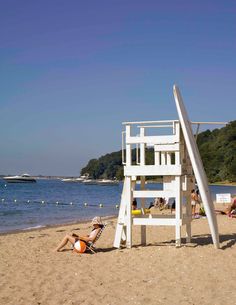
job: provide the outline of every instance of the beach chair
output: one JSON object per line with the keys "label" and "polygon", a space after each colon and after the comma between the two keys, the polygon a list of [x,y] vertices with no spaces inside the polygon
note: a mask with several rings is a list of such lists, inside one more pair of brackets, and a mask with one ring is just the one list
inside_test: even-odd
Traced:
{"label": "beach chair", "polygon": [[103,232],[107,225],[107,223],[104,223],[102,228],[101,229],[98,233],[94,241],[92,242],[86,242],[86,252],[87,250],[92,252],[94,254],[96,253],[96,249],[95,244],[97,241],[101,236]]}

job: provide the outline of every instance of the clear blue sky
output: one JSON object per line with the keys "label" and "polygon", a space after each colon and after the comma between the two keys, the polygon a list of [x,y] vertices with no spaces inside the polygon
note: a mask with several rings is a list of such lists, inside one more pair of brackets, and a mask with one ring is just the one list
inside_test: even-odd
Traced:
{"label": "clear blue sky", "polygon": [[177,119],[172,89],[174,83],[179,85],[191,120],[214,121],[230,121],[236,119],[236,0],[219,1],[215,0],[167,0],[163,1],[155,0],[108,0],[104,1],[60,0],[35,1],[29,0],[0,0],[0,174],[9,174],[27,172],[31,174],[56,175],[79,175],[80,170],[92,158],[97,158],[105,153],[120,150],[121,146],[122,121],[143,120]]}

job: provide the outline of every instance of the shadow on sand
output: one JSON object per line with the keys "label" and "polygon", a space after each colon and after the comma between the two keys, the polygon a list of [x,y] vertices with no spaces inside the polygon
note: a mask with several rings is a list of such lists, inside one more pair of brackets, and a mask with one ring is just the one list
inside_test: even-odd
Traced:
{"label": "shadow on sand", "polygon": [[[213,246],[212,238],[210,234],[206,234],[208,235],[196,235],[192,236],[191,241],[190,243],[185,243],[185,239],[183,237],[182,242],[182,246],[188,247],[192,247],[194,248],[200,246],[204,246],[212,244]],[[232,234],[221,234],[220,237],[220,248],[221,250],[225,250],[228,248],[230,248],[236,244],[236,234],[234,233]],[[175,246],[175,240],[171,239],[173,240],[152,244],[148,244],[145,246],[164,246],[168,245],[169,246]],[[140,247],[144,246],[140,244],[135,246],[133,247]]]}
{"label": "shadow on sand", "polygon": [[[210,234],[206,234],[208,235],[196,235],[192,236],[191,243],[185,243],[185,239],[183,237],[182,242],[182,246],[191,248],[199,247],[200,246],[213,245],[212,239]],[[236,234],[224,234],[220,235],[220,243],[221,245],[220,250],[225,250],[228,248],[230,248],[236,244]],[[175,240],[171,239],[173,240],[156,243],[150,243],[146,245],[137,244],[132,246],[133,249],[139,250],[140,248],[147,247],[158,247],[171,246],[175,247]],[[125,246],[123,246],[119,249],[118,249],[114,247],[100,248],[96,248],[96,253],[104,253],[119,250],[117,251],[123,252],[123,250],[127,250]],[[72,251],[72,249],[64,249],[60,251],[63,252]],[[93,254],[92,252],[88,251],[87,250],[86,254]]]}
{"label": "shadow on sand", "polygon": [[[219,237],[221,246],[220,247],[221,250],[226,250],[224,249],[231,248],[236,242],[236,234],[232,233],[233,234],[221,234]],[[206,235],[196,235],[192,237],[192,243],[194,243],[198,246],[203,246],[211,244],[213,244],[212,239],[210,234]]]}
{"label": "shadow on sand", "polygon": [[[187,247],[193,248],[201,246],[212,245],[213,245],[212,238],[210,234],[204,235],[206,234],[202,235],[196,235],[192,236],[191,241],[191,243],[185,243],[185,239],[183,237],[182,242],[182,246]],[[221,234],[220,237],[220,250],[225,250],[228,248],[230,248],[236,244],[236,234],[234,233],[232,234]],[[171,246],[175,247],[175,240],[169,240],[171,241],[166,241],[158,243],[150,243],[146,245],[137,244],[132,247],[133,248],[139,251],[140,247],[145,247],[156,246],[154,247],[163,246]],[[108,252],[113,251],[119,249],[112,247],[109,248],[97,249],[96,252]],[[118,250],[121,251],[127,249],[125,248],[127,247],[123,246]]]}

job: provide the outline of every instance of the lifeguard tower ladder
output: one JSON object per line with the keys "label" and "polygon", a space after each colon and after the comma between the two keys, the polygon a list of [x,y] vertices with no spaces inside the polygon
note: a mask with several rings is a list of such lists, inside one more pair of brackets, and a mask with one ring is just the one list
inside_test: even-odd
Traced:
{"label": "lifeguard tower ladder", "polygon": [[[219,248],[219,240],[217,224],[207,180],[193,134],[190,121],[188,119],[179,90],[176,85],[174,88],[174,96],[180,120],[160,121],[134,122],[125,122],[125,131],[122,132],[122,158],[124,166],[124,182],[117,225],[114,242],[114,247],[119,248],[122,241],[126,241],[126,248],[132,248],[132,225],[141,225],[141,243],[146,244],[146,226],[150,225],[161,226],[159,225],[175,226],[175,234],[176,246],[181,246],[181,226],[186,225],[186,241],[190,243],[191,235],[191,223],[192,219],[191,210],[191,191],[195,186],[195,178],[198,185],[201,196],[208,220],[213,241],[216,248]],[[157,198],[156,197],[175,198],[175,214],[159,215],[145,214],[145,202],[147,198]],[[161,177],[163,182],[163,190],[155,190],[146,188],[147,176],[156,177]],[[131,206],[134,197],[141,200],[141,215],[132,215]],[[146,159],[146,152],[148,148],[153,149],[154,157],[153,164],[147,164]],[[136,160],[132,162],[132,149],[136,147]]]}

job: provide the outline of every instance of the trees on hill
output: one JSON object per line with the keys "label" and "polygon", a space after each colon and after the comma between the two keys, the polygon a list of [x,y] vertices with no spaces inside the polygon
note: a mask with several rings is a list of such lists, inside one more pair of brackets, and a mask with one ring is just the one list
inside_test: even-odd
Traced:
{"label": "trees on hill", "polygon": [[81,171],[81,175],[85,175],[83,174],[88,173],[90,174],[88,175],[94,179],[104,178],[108,178],[111,179],[115,177],[120,180],[121,179],[123,179],[123,169],[121,157],[121,151],[117,151],[119,152],[115,152],[108,154],[107,154],[97,159],[92,159],[88,162],[87,166],[82,169]]}
{"label": "trees on hill", "polygon": [[198,146],[199,150],[203,163],[207,176],[210,182],[225,181],[225,180],[232,181],[236,181],[236,121],[233,121],[221,129],[214,129],[213,131],[207,130],[199,134],[197,141]]}
{"label": "trees on hill", "polygon": [[[220,129],[207,130],[199,134],[197,140],[197,144],[209,182],[226,181],[224,180],[232,181],[236,181],[236,121],[232,121],[226,126]],[[121,156],[121,151],[120,151],[107,154],[97,159],[91,159],[85,167],[81,170],[81,174],[89,173],[90,176],[95,179],[102,178],[107,178],[111,179],[115,177],[121,181],[123,178],[123,168]],[[147,149],[146,158],[146,164],[153,164],[154,157],[153,154],[153,149]],[[134,148],[132,151],[132,159],[134,162],[136,152]]]}

